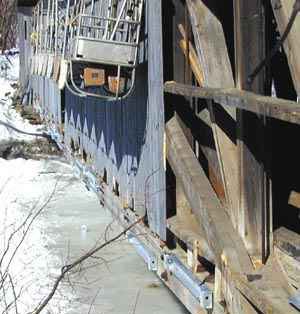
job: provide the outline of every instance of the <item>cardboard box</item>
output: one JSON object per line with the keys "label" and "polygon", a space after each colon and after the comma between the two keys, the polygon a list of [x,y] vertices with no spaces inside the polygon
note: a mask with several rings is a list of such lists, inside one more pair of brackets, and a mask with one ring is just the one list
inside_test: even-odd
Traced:
{"label": "cardboard box", "polygon": [[105,84],[105,70],[102,69],[86,68],[84,70],[84,83],[85,87],[96,86],[101,86]]}
{"label": "cardboard box", "polygon": [[[114,93],[112,94],[117,94],[118,83],[118,79],[117,77],[109,76],[108,79],[108,83],[110,92]],[[119,89],[119,95],[123,93],[124,93],[125,87],[125,78],[121,77],[120,76]]]}

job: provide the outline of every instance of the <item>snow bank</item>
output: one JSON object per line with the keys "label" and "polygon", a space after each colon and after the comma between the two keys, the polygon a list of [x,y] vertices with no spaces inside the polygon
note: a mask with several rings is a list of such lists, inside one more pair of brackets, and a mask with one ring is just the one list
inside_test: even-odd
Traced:
{"label": "snow bank", "polygon": [[[55,201],[74,181],[71,166],[58,161],[44,160],[39,161],[19,159],[11,160],[4,160],[0,158],[0,167],[1,171],[0,182],[0,236],[0,250],[3,254],[9,243],[9,249],[1,265],[1,270],[4,271],[9,264],[10,259],[13,258],[9,268],[9,272],[14,282],[16,291],[21,293],[18,304],[19,313],[27,313],[32,311],[37,304],[48,294],[53,283],[53,271],[58,273],[63,262],[49,248],[55,243],[55,239],[45,234],[46,227],[49,223],[47,219],[47,212]],[[49,311],[54,314],[66,313],[74,296],[65,290],[65,295],[55,299],[49,307]],[[14,250],[21,241],[29,226],[29,231],[14,257]],[[11,301],[13,297],[11,288],[6,290],[6,298]],[[38,212],[38,215],[30,225],[30,222]],[[9,236],[16,232],[10,241]],[[0,299],[0,311],[3,304]]]}
{"label": "snow bank", "polygon": [[17,83],[19,76],[19,55],[15,54],[17,55],[11,56],[0,55],[0,100],[6,100],[5,94],[11,92],[11,93],[15,90],[11,87],[10,83]]}
{"label": "snow bank", "polygon": [[[48,247],[56,240],[45,235],[44,230],[47,223],[45,215],[57,197],[65,192],[65,187],[70,186],[74,180],[71,167],[63,162],[50,160],[26,160],[22,159],[6,160],[0,158],[0,259],[4,251],[8,250],[1,264],[1,272],[5,271],[7,266],[15,286],[16,292],[21,294],[18,303],[18,313],[28,313],[48,294],[53,281],[49,273],[50,269],[59,272],[62,262],[58,257],[50,253]],[[19,129],[27,132],[40,133],[44,126],[34,126],[22,118],[20,114],[12,106],[12,97],[18,82],[19,70],[19,55],[8,56],[10,63],[4,55],[0,55],[0,120],[10,124]],[[35,137],[20,134],[0,124],[0,143],[14,141],[33,141]],[[48,311],[59,314],[68,312],[73,294],[66,292],[64,296],[59,298],[54,298],[53,305]],[[6,294],[7,301],[13,301],[12,289],[7,289]],[[2,312],[4,304],[3,296],[0,291],[0,312]],[[14,256],[15,247],[22,243]],[[7,313],[15,313],[13,307]],[[30,224],[31,220],[39,213],[36,219]],[[21,239],[26,235],[24,241]],[[15,235],[10,239],[11,234]],[[29,231],[26,233],[27,227]]]}
{"label": "snow bank", "polygon": [[[24,120],[21,116],[15,109],[11,107],[12,103],[12,97],[15,91],[14,87],[18,83],[19,71],[19,55],[15,54],[14,56],[8,56],[7,58],[3,55],[0,55],[0,120],[5,122],[11,124],[17,128],[27,132],[32,132],[32,133],[41,131],[44,128],[41,126],[35,126],[31,125],[28,121]],[[10,141],[15,140],[19,141],[24,140],[31,141],[36,138],[29,136],[21,134],[9,129],[2,125],[0,125],[0,143],[3,141]],[[9,57],[10,62],[6,59]]]}

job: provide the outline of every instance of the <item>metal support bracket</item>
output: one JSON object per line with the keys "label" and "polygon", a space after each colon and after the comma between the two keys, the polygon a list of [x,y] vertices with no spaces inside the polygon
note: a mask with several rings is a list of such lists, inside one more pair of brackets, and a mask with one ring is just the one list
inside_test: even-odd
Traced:
{"label": "metal support bracket", "polygon": [[64,147],[62,143],[63,141],[62,142],[62,137],[60,133],[53,127],[49,127],[49,131],[48,133],[51,138],[57,145],[62,151]]}
{"label": "metal support bracket", "polygon": [[193,296],[199,300],[201,306],[206,309],[212,309],[213,305],[213,295],[211,290],[207,286],[204,282],[202,282],[174,255],[169,255],[165,254],[164,257],[164,264],[166,269],[170,272],[190,291]]}
{"label": "metal support bracket", "polygon": [[157,259],[153,253],[150,250],[146,249],[144,245],[139,240],[132,232],[128,232],[127,234],[129,242],[134,246],[138,253],[144,260],[148,266],[148,269],[151,271],[156,271],[158,270],[157,263]]}
{"label": "metal support bracket", "polygon": [[83,172],[83,180],[88,188],[89,189],[93,190],[96,194],[100,192],[101,190],[101,189],[98,183],[97,184],[97,179],[94,174],[92,174],[86,167]]}
{"label": "metal support bracket", "polygon": [[87,167],[77,160],[76,160],[73,162],[74,172],[76,176],[77,177],[82,180],[88,190],[91,190],[97,194],[102,191],[100,185],[98,184],[96,176],[87,168],[89,167]]}

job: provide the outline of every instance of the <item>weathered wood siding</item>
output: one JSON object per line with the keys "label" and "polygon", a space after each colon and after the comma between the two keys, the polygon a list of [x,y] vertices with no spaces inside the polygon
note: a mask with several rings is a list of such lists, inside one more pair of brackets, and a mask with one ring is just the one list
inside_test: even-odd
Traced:
{"label": "weathered wood siding", "polygon": [[[32,75],[33,97],[34,103],[45,119],[55,125],[58,130],[64,118],[64,140],[67,147],[71,152],[72,143],[79,148],[81,156],[86,156],[86,164],[97,175],[102,176],[107,173],[107,183],[112,187],[117,185],[120,198],[124,207],[131,207],[138,213],[143,215],[146,209],[150,228],[164,240],[166,236],[165,176],[163,146],[164,136],[163,66],[162,57],[161,1],[161,0],[148,1],[145,10],[145,25],[140,44],[139,59],[139,65],[137,69],[135,90],[129,98],[121,101],[110,102],[91,97],[83,98],[75,96],[66,88],[62,96],[53,80]],[[60,102],[64,102],[64,117],[61,114],[62,106]]]}

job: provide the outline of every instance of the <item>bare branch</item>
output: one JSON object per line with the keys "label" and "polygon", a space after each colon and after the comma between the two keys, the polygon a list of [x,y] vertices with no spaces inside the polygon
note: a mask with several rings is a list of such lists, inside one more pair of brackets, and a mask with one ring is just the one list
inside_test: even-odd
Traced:
{"label": "bare branch", "polygon": [[89,308],[88,314],[90,314],[93,306],[94,306],[94,303],[101,290],[101,288],[99,288],[92,301]]}
{"label": "bare branch", "polygon": [[81,264],[86,260],[104,248],[117,240],[124,235],[137,224],[144,220],[145,217],[143,216],[136,221],[117,235],[111,239],[105,242],[101,245],[91,250],[87,253],[76,260],[71,264],[63,266],[61,269],[61,273],[59,277],[55,280],[53,287],[49,294],[44,300],[32,313],[35,314],[39,314],[47,305],[53,297],[54,296],[57,289],[62,280],[65,278],[66,274],[72,270],[77,266]]}
{"label": "bare branch", "polygon": [[17,302],[18,298],[16,294],[15,288],[12,278],[10,274],[8,274],[8,277],[10,282],[14,297],[15,311],[16,314],[18,314],[18,309]]}
{"label": "bare branch", "polygon": [[137,313],[136,312],[136,310],[139,298],[141,290],[139,288],[139,290],[136,297],[134,307],[132,313],[133,314]]}

